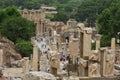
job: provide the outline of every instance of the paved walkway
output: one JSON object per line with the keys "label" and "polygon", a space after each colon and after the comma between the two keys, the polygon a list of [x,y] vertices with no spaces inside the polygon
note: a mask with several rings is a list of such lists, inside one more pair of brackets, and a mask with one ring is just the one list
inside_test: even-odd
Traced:
{"label": "paved walkway", "polygon": [[48,49],[50,49],[49,45],[47,43],[45,38],[35,38],[34,41],[35,43],[38,47],[41,52],[44,53],[48,51]]}

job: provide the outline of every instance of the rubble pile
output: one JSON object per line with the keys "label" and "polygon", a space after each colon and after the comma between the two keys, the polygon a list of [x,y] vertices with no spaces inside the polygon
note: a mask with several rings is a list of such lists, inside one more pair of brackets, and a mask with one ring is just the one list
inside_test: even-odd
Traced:
{"label": "rubble pile", "polygon": [[40,71],[41,72],[37,72],[33,71],[35,72],[30,72],[23,77],[23,80],[56,80],[56,77],[53,75],[52,74]]}

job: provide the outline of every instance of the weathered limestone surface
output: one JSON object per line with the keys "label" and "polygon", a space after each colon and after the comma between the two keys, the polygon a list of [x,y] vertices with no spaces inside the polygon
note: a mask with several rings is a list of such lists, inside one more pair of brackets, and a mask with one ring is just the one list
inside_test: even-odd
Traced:
{"label": "weathered limestone surface", "polygon": [[[84,24],[79,24],[78,26],[80,30],[80,58],[82,58],[82,61],[86,61],[87,64],[89,59],[89,58],[91,51],[91,44],[92,40],[91,37],[92,33],[92,29],[90,28],[85,28]],[[82,66],[84,65],[80,63],[80,69],[79,67],[80,72],[79,70],[80,74],[79,76],[82,77],[87,77],[88,75],[88,69],[89,71],[88,65],[84,66]]]}
{"label": "weathered limestone surface", "polygon": [[76,41],[70,42],[69,45],[70,54],[73,56],[77,56],[79,52],[79,41],[78,40]]}
{"label": "weathered limestone surface", "polygon": [[103,75],[109,77],[110,76],[114,76],[114,71],[115,57],[115,51],[113,50],[106,50],[104,54],[104,58],[103,71],[104,72]]}
{"label": "weathered limestone surface", "polygon": [[51,60],[50,64],[50,68],[51,74],[54,74],[52,75],[57,76],[57,73],[59,66],[58,58],[56,57],[52,57]]}
{"label": "weathered limestone surface", "polygon": [[23,77],[23,80],[56,80],[55,76],[49,73],[43,72],[31,72],[27,74]]}
{"label": "weathered limestone surface", "polygon": [[89,75],[88,73],[89,77],[100,77],[101,76],[100,73],[100,63],[99,65],[100,58],[99,60],[100,57],[98,51],[99,50],[96,50],[92,52],[94,53],[89,57],[89,72],[88,70]]}
{"label": "weathered limestone surface", "polygon": [[87,28],[86,27],[85,32],[83,36],[83,57],[89,56],[89,55],[91,52],[91,43],[92,41],[91,36],[92,32],[91,28]]}

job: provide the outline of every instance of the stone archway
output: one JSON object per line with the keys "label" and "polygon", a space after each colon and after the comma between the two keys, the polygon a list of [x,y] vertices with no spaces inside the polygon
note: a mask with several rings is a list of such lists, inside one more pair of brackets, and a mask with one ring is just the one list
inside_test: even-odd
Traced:
{"label": "stone archway", "polygon": [[63,42],[66,42],[66,40],[69,44],[69,41],[70,37],[69,39],[70,35],[69,32],[65,32],[63,35]]}
{"label": "stone archway", "polygon": [[69,44],[69,36],[66,36],[65,38],[65,42],[66,40]]}

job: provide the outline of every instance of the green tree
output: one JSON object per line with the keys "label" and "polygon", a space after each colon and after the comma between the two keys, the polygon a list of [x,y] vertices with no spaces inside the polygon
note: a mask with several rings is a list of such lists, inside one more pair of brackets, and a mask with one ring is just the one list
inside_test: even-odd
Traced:
{"label": "green tree", "polygon": [[32,45],[30,41],[30,39],[33,35],[34,37],[35,31],[35,26],[33,22],[26,19],[22,17],[21,16],[15,7],[11,6],[13,7],[8,7],[4,9],[1,9],[0,12],[0,35],[4,36],[5,37],[6,37],[14,42],[16,46],[18,51],[21,52],[22,56],[29,56],[30,54],[31,52],[32,54]]}
{"label": "green tree", "polygon": [[7,16],[7,14],[5,13],[6,12],[1,9],[0,12],[0,25]]}
{"label": "green tree", "polygon": [[58,12],[54,17],[52,20],[55,21],[61,21],[65,22],[69,19],[69,15],[66,14],[68,13],[62,12]]}
{"label": "green tree", "polygon": [[28,57],[29,56],[30,58],[30,54],[34,53],[33,52],[33,47],[31,43],[32,42],[21,40],[20,40],[16,43],[16,47],[19,52],[20,52],[23,57]]}
{"label": "green tree", "polygon": [[104,10],[102,14],[100,15],[98,19],[99,29],[99,33],[103,35],[101,41],[101,43],[102,41],[101,46],[109,46],[110,45],[110,41],[112,37],[118,38],[117,37],[117,32],[120,32],[120,26],[119,28],[120,22],[120,17],[119,19],[120,15],[120,1],[116,3],[114,3],[111,5],[112,6]]}
{"label": "green tree", "polygon": [[20,15],[20,14],[15,6],[10,6],[6,8],[5,8],[4,12],[5,10],[5,12],[8,16],[12,16],[19,17]]}
{"label": "green tree", "polygon": [[95,26],[96,20],[99,14],[101,14],[103,10],[109,7],[113,2],[113,0],[84,0],[80,6],[78,7],[78,11],[76,15],[75,16],[77,20],[82,22],[86,20],[87,19],[89,27],[90,26]]}
{"label": "green tree", "polygon": [[1,34],[14,42],[18,41],[16,40],[20,38],[26,40],[30,40],[31,37],[35,35],[34,34],[35,31],[33,22],[30,21],[25,19],[26,18],[18,17],[12,17],[8,18],[5,20],[4,21],[1,26],[2,26],[1,33]]}

